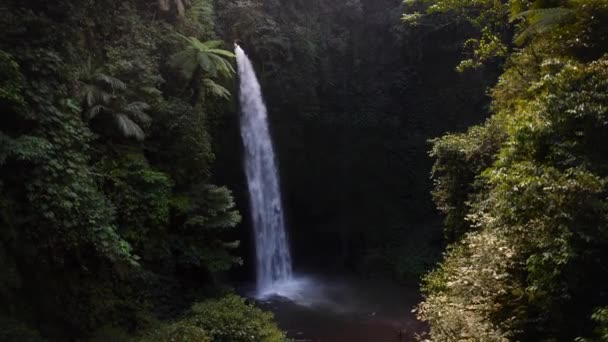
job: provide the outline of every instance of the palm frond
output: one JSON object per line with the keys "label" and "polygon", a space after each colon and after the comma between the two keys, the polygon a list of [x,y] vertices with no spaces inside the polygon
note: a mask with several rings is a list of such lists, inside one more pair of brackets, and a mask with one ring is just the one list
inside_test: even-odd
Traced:
{"label": "palm frond", "polygon": [[215,78],[219,76],[228,77],[232,76],[235,72],[234,68],[228,58],[236,58],[233,52],[219,48],[223,43],[221,40],[214,40],[203,42],[194,37],[186,37],[176,32],[176,36],[186,41],[187,45],[183,51],[177,53],[170,57],[169,63],[172,67],[179,68],[187,79],[192,80],[198,70],[202,70],[205,77],[211,78]]}
{"label": "palm frond", "polygon": [[139,121],[145,124],[150,124],[151,120],[150,116],[144,112],[152,107],[145,102],[137,101],[129,104],[125,106],[124,111],[134,117]]}
{"label": "palm frond", "polygon": [[201,41],[194,37],[190,37],[190,40],[191,46],[200,51],[205,51],[209,49],[201,42]]}
{"label": "palm frond", "polygon": [[236,55],[233,53],[227,50],[213,48],[208,50],[209,53],[213,53],[213,54],[222,56],[230,58],[236,58]]}
{"label": "palm frond", "polygon": [[216,66],[217,70],[221,75],[226,76],[230,76],[230,75],[235,73],[235,71],[232,65],[226,60],[220,56],[219,56],[211,54],[210,53],[209,58],[213,60],[213,61]]}
{"label": "palm frond", "polygon": [[105,106],[101,105],[96,105],[92,107],[85,111],[85,120],[90,120],[97,116],[101,111],[107,110],[107,108]]}
{"label": "palm frond", "polygon": [[130,112],[142,112],[146,110],[148,110],[152,107],[147,103],[142,101],[134,101],[136,102],[129,103],[124,109]]}
{"label": "palm frond", "polygon": [[87,107],[91,107],[97,104],[108,104],[113,95],[102,89],[94,85],[86,85],[85,88],[84,96],[85,103]]}
{"label": "palm frond", "polygon": [[209,55],[205,53],[199,52],[197,55],[197,60],[198,64],[202,69],[213,77],[217,76],[217,65],[211,59]]}
{"label": "palm frond", "polygon": [[178,32],[173,31],[172,34],[178,38],[179,38],[190,44],[191,42],[191,41],[190,37],[188,37]]}
{"label": "palm frond", "polygon": [[208,49],[218,48],[223,45],[223,41],[219,40],[210,40],[203,43],[203,45]]}
{"label": "palm frond", "polygon": [[131,120],[127,115],[120,113],[115,114],[116,123],[121,133],[126,137],[133,137],[139,141],[143,141],[145,137],[145,134],[141,127]]}
{"label": "palm frond", "polygon": [[218,84],[214,81],[211,79],[207,78],[203,80],[203,81],[206,88],[210,93],[216,96],[221,98],[228,99],[231,97],[231,93],[224,87]]}
{"label": "palm frond", "polygon": [[99,82],[107,85],[110,86],[113,91],[120,90],[125,90],[126,88],[126,84],[119,79],[115,77],[108,75],[100,73],[95,76],[95,80]]}

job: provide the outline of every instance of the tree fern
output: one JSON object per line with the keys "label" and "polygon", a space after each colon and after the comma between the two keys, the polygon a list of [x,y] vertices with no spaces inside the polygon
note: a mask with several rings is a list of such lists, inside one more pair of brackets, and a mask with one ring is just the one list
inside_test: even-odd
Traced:
{"label": "tree fern", "polygon": [[203,80],[203,82],[207,91],[215,96],[226,99],[228,99],[231,97],[231,93],[224,87],[218,84],[214,81],[211,79],[207,78]]}
{"label": "tree fern", "polygon": [[93,70],[90,59],[88,63],[82,68],[80,74],[81,94],[84,111],[83,112],[83,117],[86,121],[90,121],[102,114],[112,118],[121,134],[126,137],[131,137],[141,141],[145,138],[145,133],[140,125],[149,125],[151,119],[146,112],[151,107],[147,103],[139,101],[131,102],[127,102],[120,93],[126,89],[126,84],[118,78]]}
{"label": "tree fern", "polygon": [[88,121],[88,120],[92,120],[94,118],[100,113],[104,110],[108,110],[107,109],[104,105],[98,104],[99,105],[94,105],[86,110],[84,114],[85,119]]}
{"label": "tree fern", "polygon": [[227,58],[235,58],[234,53],[219,48],[223,42],[215,40],[205,42],[201,42],[196,38],[192,37],[188,37],[178,34],[178,37],[182,38],[187,44],[186,49],[175,54],[170,58],[169,63],[171,66],[179,68],[184,74],[189,79],[193,77],[197,66],[207,73],[214,77],[220,76],[229,77],[236,72]]}
{"label": "tree fern", "polygon": [[95,75],[95,81],[102,84],[110,87],[113,92],[123,90],[127,89],[126,88],[126,84],[117,78],[101,73],[99,73]]}
{"label": "tree fern", "polygon": [[169,61],[169,65],[179,70],[188,81],[195,92],[198,92],[202,84],[209,92],[209,93],[219,97],[226,98],[230,96],[229,91],[225,88],[216,83],[215,78],[231,78],[236,72],[229,59],[236,57],[233,52],[219,48],[224,42],[217,40],[202,42],[193,37],[187,37],[180,34],[176,34],[186,43],[185,49],[171,56]]}
{"label": "tree fern", "polygon": [[79,71],[78,79],[80,84],[80,95],[86,107],[91,107],[100,102],[108,102],[115,93],[126,89],[126,84],[117,78],[106,74],[99,70],[95,69],[92,65],[91,59],[89,58],[86,64],[83,65]]}
{"label": "tree fern", "polygon": [[124,111],[130,116],[134,117],[142,123],[147,125],[151,122],[151,118],[149,116],[145,111],[150,109],[150,105],[144,102],[138,101],[127,104],[124,108]]}
{"label": "tree fern", "polygon": [[141,141],[145,138],[145,134],[141,127],[132,120],[125,114],[119,113],[114,115],[115,121],[116,119],[117,126],[122,134],[126,137],[132,137],[140,141]]}

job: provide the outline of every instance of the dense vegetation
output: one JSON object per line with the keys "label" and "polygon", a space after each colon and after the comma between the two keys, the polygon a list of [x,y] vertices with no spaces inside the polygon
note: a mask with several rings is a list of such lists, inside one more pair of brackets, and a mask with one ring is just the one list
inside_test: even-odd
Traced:
{"label": "dense vegetation", "polygon": [[[241,220],[230,191],[214,184],[211,171],[214,158],[211,133],[230,92],[224,87],[233,75],[232,53],[225,50],[214,34],[213,5],[207,0],[192,1],[186,9],[184,2],[107,1],[11,1],[2,6],[0,50],[0,104],[2,111],[0,162],[0,262],[3,270],[0,285],[0,340],[34,340],[38,334],[55,341],[95,335],[100,340],[117,340],[122,332],[138,333],[158,326],[157,319],[176,317],[196,301],[222,293],[216,274],[242,262],[231,250],[239,247],[231,230]],[[279,341],[281,336],[267,316],[231,298],[228,314],[217,313],[217,319],[232,322],[229,315],[247,315],[261,320],[252,327],[231,340],[247,340],[256,333],[256,340]],[[192,341],[204,341],[203,334],[217,339],[226,332],[210,330],[214,318],[200,314],[224,304],[194,304],[194,316],[161,334],[201,334]]]}
{"label": "dense vegetation", "polygon": [[[431,154],[435,159],[433,177],[435,181],[434,198],[439,208],[446,216],[446,237],[452,242],[440,267],[426,277],[424,284],[426,297],[418,311],[420,317],[431,324],[431,338],[435,341],[587,341],[607,340],[607,286],[608,208],[606,183],[608,155],[604,142],[607,133],[608,95],[608,2],[601,0],[528,1],[439,1],[428,7],[428,13],[449,12],[458,20],[469,20],[480,29],[479,36],[468,41],[472,58],[462,62],[459,68],[482,67],[485,62],[498,59],[504,60],[504,71],[492,92],[492,117],[483,125],[472,127],[465,133],[448,135],[434,140]],[[425,15],[410,12],[404,17],[409,21],[425,20]]]}
{"label": "dense vegetation", "polygon": [[232,42],[237,40],[253,59],[264,90],[283,183],[290,235],[297,268],[350,272],[414,282],[436,265],[447,243],[443,261],[422,280],[424,300],[416,310],[419,318],[429,323],[432,341],[608,341],[608,209],[608,149],[605,144],[608,111],[608,1],[602,0],[306,0],[4,0],[0,6],[0,262],[0,340],[5,341],[285,341],[269,314],[238,297],[228,285],[234,280],[250,279],[253,270],[246,190],[242,168]]}

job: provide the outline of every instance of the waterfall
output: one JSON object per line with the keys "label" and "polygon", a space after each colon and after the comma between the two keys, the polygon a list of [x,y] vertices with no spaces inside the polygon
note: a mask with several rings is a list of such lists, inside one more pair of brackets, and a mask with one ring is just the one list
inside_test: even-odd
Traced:
{"label": "waterfall", "polygon": [[252,221],[255,233],[257,286],[258,296],[277,292],[276,288],[291,280],[292,276],[291,258],[286,234],[278,175],[271,138],[267,121],[267,110],[262,97],[261,89],[251,62],[243,50],[235,44],[236,53],[240,83],[241,125],[241,133],[245,149],[245,168],[250,198]]}

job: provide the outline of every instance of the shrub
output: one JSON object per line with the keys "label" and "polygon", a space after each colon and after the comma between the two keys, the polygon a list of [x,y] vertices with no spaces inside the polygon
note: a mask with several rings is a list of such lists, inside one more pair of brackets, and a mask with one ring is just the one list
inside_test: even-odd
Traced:
{"label": "shrub", "polygon": [[170,324],[164,325],[147,333],[144,337],[140,338],[138,342],[145,342],[149,341],[160,342],[211,342],[212,340],[204,329],[193,325],[186,320]]}
{"label": "shrub", "polygon": [[193,305],[191,312],[182,319],[172,324],[164,325],[145,334],[139,341],[170,342],[280,342],[286,341],[286,337],[274,323],[272,313],[265,312],[251,304],[247,304],[244,299],[236,295],[229,295],[223,298],[210,300]]}
{"label": "shrub", "polygon": [[192,309],[192,316],[189,320],[193,326],[202,328],[209,333],[213,341],[222,342],[280,342],[286,340],[284,333],[280,331],[273,321],[273,315],[245,302],[244,298],[234,295],[229,295],[223,298],[195,304]]}

